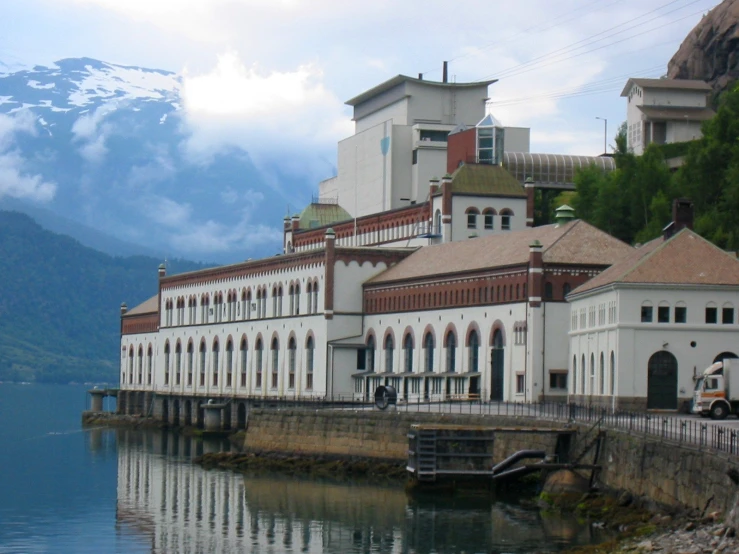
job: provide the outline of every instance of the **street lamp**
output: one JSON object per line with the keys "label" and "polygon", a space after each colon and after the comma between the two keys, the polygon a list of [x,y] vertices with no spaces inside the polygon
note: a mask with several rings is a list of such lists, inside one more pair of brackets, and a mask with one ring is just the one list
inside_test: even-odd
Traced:
{"label": "street lamp", "polygon": [[605,118],[600,117],[596,116],[595,119],[602,120],[604,121],[604,154],[608,153],[607,152],[607,119]]}

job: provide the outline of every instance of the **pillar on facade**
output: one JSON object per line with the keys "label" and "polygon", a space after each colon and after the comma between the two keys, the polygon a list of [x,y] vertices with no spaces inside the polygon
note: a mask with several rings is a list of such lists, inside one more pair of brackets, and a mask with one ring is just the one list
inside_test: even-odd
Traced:
{"label": "pillar on facade", "polygon": [[543,260],[543,246],[538,240],[534,240],[529,246],[528,294],[526,356],[525,393],[526,401],[538,401],[543,400],[544,382],[544,369],[543,365],[544,355],[544,311],[542,306],[544,289]]}
{"label": "pillar on facade", "polygon": [[526,227],[534,227],[535,201],[535,185],[533,179],[527,176],[524,187],[526,192],[527,197],[526,204]]}
{"label": "pillar on facade", "polygon": [[204,431],[209,432],[217,432],[222,430],[222,414],[225,404],[219,403],[214,403],[211,399],[205,404],[203,405],[204,413]]}

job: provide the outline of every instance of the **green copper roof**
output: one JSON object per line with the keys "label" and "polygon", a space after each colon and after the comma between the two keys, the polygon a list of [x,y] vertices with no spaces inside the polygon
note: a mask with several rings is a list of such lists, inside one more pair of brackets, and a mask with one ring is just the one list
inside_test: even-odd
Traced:
{"label": "green copper roof", "polygon": [[457,193],[495,196],[499,195],[503,196],[526,197],[526,192],[522,185],[505,169],[501,166],[488,164],[464,164],[455,170],[452,176],[452,192]]}
{"label": "green copper roof", "polygon": [[344,221],[351,220],[352,216],[347,211],[337,204],[319,203],[311,203],[300,213],[299,226],[300,229],[308,229],[321,227]]}

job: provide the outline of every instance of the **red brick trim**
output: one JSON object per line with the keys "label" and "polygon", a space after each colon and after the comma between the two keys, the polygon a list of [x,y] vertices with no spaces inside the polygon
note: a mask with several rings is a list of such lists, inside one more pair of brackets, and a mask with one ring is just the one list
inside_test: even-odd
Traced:
{"label": "red brick trim", "polygon": [[503,347],[507,346],[507,340],[505,328],[504,324],[500,320],[496,320],[493,324],[490,332],[489,339],[489,346],[492,347],[493,345],[493,341],[494,335],[496,331],[500,331],[502,335],[503,343]]}

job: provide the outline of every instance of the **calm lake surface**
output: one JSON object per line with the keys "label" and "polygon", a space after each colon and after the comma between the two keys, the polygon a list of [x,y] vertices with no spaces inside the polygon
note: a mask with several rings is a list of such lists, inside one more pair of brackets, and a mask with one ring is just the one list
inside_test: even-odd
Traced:
{"label": "calm lake surface", "polygon": [[0,384],[0,553],[81,553],[85,552],[158,553],[239,552],[268,553],[512,553],[555,552],[569,545],[590,543],[596,539],[593,527],[557,517],[545,516],[536,508],[513,500],[496,500],[483,496],[437,496],[410,499],[398,483],[328,482],[287,475],[242,475],[220,470],[205,471],[189,462],[193,456],[227,447],[219,442],[211,443],[167,432],[142,432],[81,428],[79,416],[89,402],[83,386],[22,385]]}

